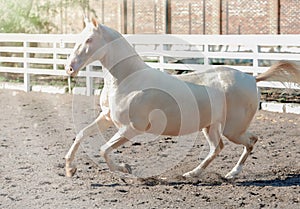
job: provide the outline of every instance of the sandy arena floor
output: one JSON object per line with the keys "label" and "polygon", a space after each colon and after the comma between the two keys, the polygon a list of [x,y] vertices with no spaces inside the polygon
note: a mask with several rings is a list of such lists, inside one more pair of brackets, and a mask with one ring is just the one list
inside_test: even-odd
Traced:
{"label": "sandy arena floor", "polygon": [[[0,208],[71,208],[197,208],[300,208],[300,116],[293,114],[283,114],[258,111],[250,128],[252,132],[258,135],[259,139],[243,170],[238,179],[229,182],[222,177],[234,166],[242,152],[242,147],[225,140],[225,148],[217,158],[207,169],[200,179],[184,179],[180,176],[185,172],[195,167],[208,151],[204,137],[200,134],[197,140],[187,139],[187,146],[182,154],[176,153],[181,144],[176,138],[161,137],[151,141],[142,137],[136,141],[131,142],[122,147],[115,152],[116,158],[126,161],[130,164],[134,164],[133,168],[138,177],[148,174],[149,178],[125,178],[117,174],[109,172],[103,160],[99,155],[99,148],[104,141],[109,139],[115,131],[114,127],[103,133],[91,137],[80,147],[75,160],[78,170],[73,178],[64,177],[64,156],[67,152],[77,131],[93,120],[98,112],[98,98],[81,96],[48,94],[5,90],[0,90],[0,158],[1,162],[0,171]],[[162,161],[156,164],[152,160],[155,155]],[[176,150],[162,154],[163,150],[172,149]]]}

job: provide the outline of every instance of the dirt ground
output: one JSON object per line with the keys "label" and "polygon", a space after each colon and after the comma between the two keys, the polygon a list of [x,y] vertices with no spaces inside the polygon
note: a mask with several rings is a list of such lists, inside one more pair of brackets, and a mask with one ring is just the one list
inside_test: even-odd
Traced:
{"label": "dirt ground", "polygon": [[[102,134],[98,134],[91,137],[80,147],[75,160],[78,170],[74,177],[68,179],[64,174],[64,157],[71,145],[76,132],[94,118],[98,112],[98,98],[81,96],[45,94],[41,93],[0,90],[0,158],[1,162],[0,171],[0,208],[110,208],[267,208],[300,208],[300,116],[295,114],[283,114],[258,111],[250,128],[252,132],[259,136],[259,140],[247,161],[243,171],[235,181],[228,181],[223,178],[235,164],[242,152],[242,147],[225,140],[225,148],[199,179],[185,179],[180,176],[195,167],[208,151],[204,137],[200,135],[195,141],[191,137],[183,144],[175,138],[161,137],[154,140],[143,140],[143,137],[125,145],[115,152],[116,157],[130,164],[134,164],[133,169],[138,178],[122,176],[118,174],[109,172],[107,167],[99,155],[99,149],[103,140],[107,140],[115,131],[114,127]],[[180,154],[181,145],[186,146]],[[174,151],[167,150],[174,146]],[[154,163],[152,159],[160,159]]]}

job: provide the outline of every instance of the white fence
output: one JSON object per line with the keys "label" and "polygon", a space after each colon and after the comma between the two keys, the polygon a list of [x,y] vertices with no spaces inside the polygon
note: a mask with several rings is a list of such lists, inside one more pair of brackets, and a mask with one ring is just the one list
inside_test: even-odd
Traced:
{"label": "white fence", "polygon": [[[298,62],[300,61],[300,35],[126,35],[127,40],[132,44],[140,55],[144,57],[146,61],[151,67],[163,70],[204,70],[212,67],[212,65],[234,65],[234,68],[256,75],[266,70],[268,65],[279,60],[288,60]],[[34,74],[47,75],[66,75],[63,67],[67,57],[75,43],[77,35],[59,35],[37,34],[0,34],[0,72],[17,73],[24,75],[24,91],[30,91],[31,87],[30,80],[30,76]],[[87,95],[91,95],[93,91],[93,78],[98,77],[103,77],[99,62],[95,62],[88,66],[85,71],[82,71],[77,75],[86,78]],[[273,82],[260,82],[258,86],[263,87],[286,88],[281,83]],[[299,89],[297,85],[292,85],[291,88]]]}

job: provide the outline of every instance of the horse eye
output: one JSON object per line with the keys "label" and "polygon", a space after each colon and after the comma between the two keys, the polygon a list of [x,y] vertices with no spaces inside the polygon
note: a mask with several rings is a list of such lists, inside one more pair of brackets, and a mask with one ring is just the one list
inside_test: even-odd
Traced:
{"label": "horse eye", "polygon": [[89,43],[91,43],[92,39],[93,38],[88,38],[86,41],[87,45]]}

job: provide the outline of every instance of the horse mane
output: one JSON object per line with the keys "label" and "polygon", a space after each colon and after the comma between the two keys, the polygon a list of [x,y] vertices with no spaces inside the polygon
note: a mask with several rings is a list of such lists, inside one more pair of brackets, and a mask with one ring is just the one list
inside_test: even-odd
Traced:
{"label": "horse mane", "polygon": [[104,35],[104,36],[108,36],[111,39],[112,36],[114,39],[120,38],[124,38],[123,37],[119,32],[114,29],[108,27],[102,24],[99,24],[98,27],[98,29],[102,31]]}

